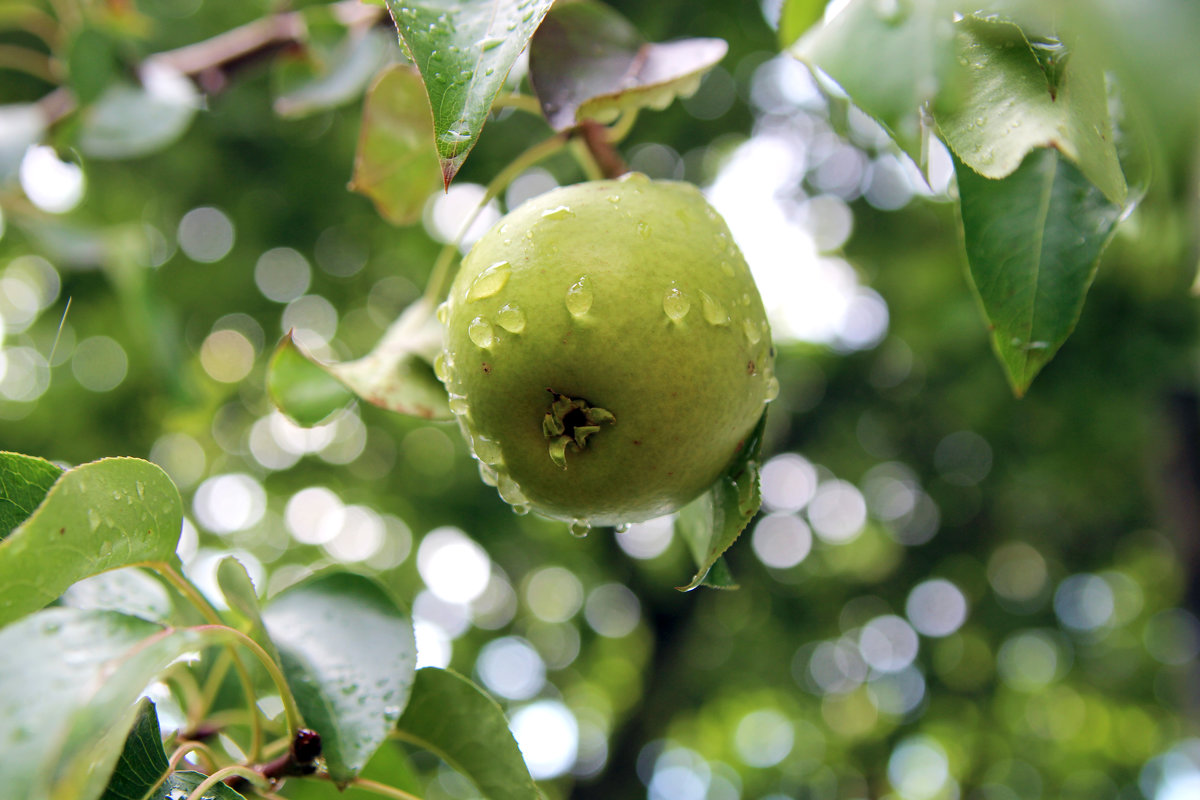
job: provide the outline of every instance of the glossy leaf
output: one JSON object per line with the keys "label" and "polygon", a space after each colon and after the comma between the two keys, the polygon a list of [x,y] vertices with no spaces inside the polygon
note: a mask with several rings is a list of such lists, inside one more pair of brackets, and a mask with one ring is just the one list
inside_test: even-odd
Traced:
{"label": "glossy leaf", "polygon": [[986,179],[956,160],[964,240],[972,280],[992,332],[993,344],[1015,393],[1022,396],[1039,370],[1052,358],[1076,325],[1100,256],[1122,211],[1055,149],[1039,149],[1030,153],[1017,171],[1002,180]]}
{"label": "glossy leaf", "polygon": [[138,617],[154,622],[165,623],[170,619],[173,607],[170,594],[159,580],[138,567],[126,567],[111,570],[85,578],[72,584],[60,598],[64,605],[87,610],[111,610]]}
{"label": "glossy leaf", "polygon": [[96,101],[83,112],[78,141],[80,149],[87,155],[99,159],[118,159],[138,157],[160,150],[177,140],[187,129],[199,106],[199,98],[191,82],[180,73],[150,60],[143,70],[142,85],[120,82],[110,85]]}
{"label": "glossy leaf", "polygon": [[428,419],[449,419],[451,415],[446,392],[428,362],[441,348],[442,328],[426,304],[418,303],[407,309],[391,327],[368,355],[354,361],[322,364],[308,356],[289,335],[282,340],[268,368],[268,387],[272,400],[280,410],[302,425],[314,425],[345,405],[353,394],[370,403],[392,411]]}
{"label": "glossy leaf", "polygon": [[793,44],[797,39],[816,23],[821,20],[826,6],[826,0],[784,0],[780,14],[778,26],[778,42],[782,48],[786,48]]}
{"label": "glossy leaf", "polygon": [[275,99],[273,106],[278,115],[289,118],[297,118],[337,107],[353,101],[360,96],[377,73],[396,55],[396,45],[389,35],[381,30],[373,28],[361,32],[353,31],[329,54],[327,62],[306,80],[291,85]]}
{"label": "glossy leaf", "polygon": [[277,663],[281,660],[274,644],[266,630],[256,590],[244,565],[233,556],[224,557],[218,564],[216,574],[218,584],[229,606],[249,622],[249,635],[272,656]]}
{"label": "glossy leaf", "polygon": [[5,537],[22,522],[29,517],[44,498],[49,489],[62,473],[61,468],[41,458],[8,452],[0,452],[0,540]]}
{"label": "glossy leaf", "polygon": [[839,12],[805,34],[790,50],[793,54],[832,77],[849,96],[852,102],[886,126],[901,147],[916,159],[920,158],[922,135],[920,112],[922,105],[936,98],[935,107],[953,100],[956,90],[952,82],[955,61],[953,17],[954,7],[946,0],[910,0],[882,3],[877,0],[849,0]]}
{"label": "glossy leaf", "polygon": [[1125,201],[1126,187],[1116,151],[1104,77],[1097,65],[1076,54],[1067,59],[1057,79],[1052,79],[1016,24],[968,17],[958,22],[959,72],[965,95],[953,109],[937,115],[938,127],[952,151],[965,164],[987,178],[1001,179],[1013,173],[1032,149],[1052,146],[1073,162],[1115,204]]}
{"label": "glossy leaf", "polygon": [[307,725],[321,734],[324,758],[332,779],[341,786],[353,779],[388,736],[407,701],[412,686],[416,655],[412,624],[407,614],[371,579],[348,573],[331,573],[290,588],[274,598],[264,611],[265,625],[280,654],[283,669]]}
{"label": "glossy leaf", "polygon": [[475,784],[481,794],[489,800],[541,800],[539,794],[509,727],[503,711],[497,702],[468,679],[452,671],[429,667],[417,671],[410,701],[397,725],[398,736],[438,755],[441,759]]}
{"label": "glossy leaf", "polygon": [[761,505],[759,473],[763,431],[766,417],[764,413],[731,467],[709,490],[680,510],[676,522],[676,530],[687,546],[698,568],[689,584],[677,588],[682,591],[690,591],[702,585],[718,588],[737,588],[734,580],[721,556],[735,542]]}
{"label": "glossy leaf", "polygon": [[438,154],[432,144],[433,128],[420,77],[411,67],[397,64],[382,72],[368,91],[350,188],[369,197],[383,217],[394,224],[405,225],[418,220],[429,196],[442,187]]}
{"label": "glossy leaf", "polygon": [[216,634],[200,629],[170,630],[140,619],[112,612],[56,608],[45,610],[0,630],[0,747],[5,755],[0,760],[0,783],[6,796],[34,800],[49,798],[92,800],[100,796],[121,754],[127,734],[139,710],[135,702],[146,687],[181,656],[216,642]]}
{"label": "glossy leaf", "polygon": [[110,458],[77,467],[63,473],[34,513],[0,544],[0,626],[53,601],[77,580],[111,569],[138,563],[173,561],[182,523],[182,505],[178,490],[163,471],[151,462],[130,458]]}
{"label": "glossy leaf", "polygon": [[436,147],[440,158],[444,185],[448,187],[477,141],[494,99],[501,90],[510,70],[552,4],[554,0],[387,0],[387,5],[395,22],[402,42],[421,73],[433,114]]}
{"label": "glossy leaf", "polygon": [[143,800],[161,783],[169,770],[169,763],[164,751],[159,723],[155,705],[147,698],[142,698],[137,707],[137,717],[127,736],[116,766],[105,790],[100,800]]}
{"label": "glossy leaf", "polygon": [[696,91],[703,75],[724,57],[728,45],[721,39],[689,39],[662,44],[648,44],[626,18],[608,6],[592,0],[560,3],[549,13],[530,44],[530,80],[547,119],[555,130],[565,130],[588,118],[604,123],[613,122],[622,111],[645,107],[664,108],[677,97],[688,97]]}

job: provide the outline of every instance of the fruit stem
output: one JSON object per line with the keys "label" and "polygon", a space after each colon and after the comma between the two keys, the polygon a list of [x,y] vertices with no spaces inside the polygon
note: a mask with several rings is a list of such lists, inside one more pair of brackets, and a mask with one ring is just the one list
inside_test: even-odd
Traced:
{"label": "fruit stem", "polygon": [[592,120],[585,120],[575,129],[583,140],[604,176],[608,178],[617,178],[630,170],[613,145],[613,141],[610,137],[610,129]]}
{"label": "fruit stem", "polygon": [[464,221],[455,237],[444,245],[431,271],[424,295],[431,307],[436,306],[446,295],[453,277],[452,265],[454,256],[466,233],[485,207],[495,198],[517,177],[528,168],[561,150],[567,144],[568,136],[564,133],[558,133],[532,146],[518,156],[496,175],[486,187],[485,192],[479,203]]}

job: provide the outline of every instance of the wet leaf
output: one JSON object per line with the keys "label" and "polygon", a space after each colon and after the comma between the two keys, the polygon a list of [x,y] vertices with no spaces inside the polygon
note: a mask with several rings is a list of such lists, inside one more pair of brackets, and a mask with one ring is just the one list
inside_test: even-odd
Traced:
{"label": "wet leaf", "polygon": [[341,786],[353,779],[388,736],[407,703],[415,669],[416,649],[410,617],[371,579],[348,573],[331,573],[290,588],[274,598],[262,613],[266,627],[280,654],[282,667],[307,725],[321,734],[324,758],[332,779]]}
{"label": "wet leaf", "polygon": [[273,106],[276,113],[286,118],[298,118],[341,106],[357,99],[380,70],[398,54],[395,43],[387,33],[374,27],[365,31],[351,31],[331,50],[319,69],[314,69],[302,80],[295,79],[276,97]]}
{"label": "wet leaf", "polygon": [[137,697],[180,656],[218,642],[219,632],[205,629],[165,629],[147,621],[108,611],[84,611],[68,608],[45,609],[0,630],[0,743],[5,757],[0,758],[0,783],[7,797],[22,798],[66,798],[92,800],[100,796],[123,750],[126,737],[138,713]]}
{"label": "wet leaf", "polygon": [[387,0],[387,6],[395,22],[402,42],[421,73],[433,114],[436,147],[441,163],[444,184],[447,188],[478,139],[494,99],[503,87],[507,75],[554,0]]}
{"label": "wet leaf", "polygon": [[959,82],[964,88],[963,100],[952,109],[936,115],[939,130],[960,161],[987,178],[999,179],[1014,173],[1031,150],[1052,146],[1067,158],[1115,204],[1125,202],[1126,186],[1116,151],[1104,77],[1098,66],[1084,57],[1071,56],[1060,69],[1058,80],[1053,83],[1020,29],[1012,23],[968,17],[958,22]]}
{"label": "wet leaf", "polygon": [[424,668],[418,671],[409,704],[397,725],[397,736],[436,754],[449,765],[472,781],[483,796],[491,800],[540,800],[540,796],[510,730],[502,709],[494,700],[468,679],[452,671],[435,668]]}
{"label": "wet leaf", "polygon": [[85,578],[74,583],[65,591],[60,600],[64,605],[85,610],[110,610],[160,623],[166,623],[170,618],[173,606],[170,596],[161,582],[139,567],[126,567],[112,570]]}
{"label": "wet leaf", "polygon": [[8,452],[0,452],[0,539],[6,537],[15,527],[28,518],[42,501],[52,485],[62,473],[61,468],[41,458]]}
{"label": "wet leaf", "polygon": [[442,186],[438,155],[431,142],[433,128],[420,77],[412,67],[397,64],[383,71],[368,91],[350,188],[371,198],[381,216],[396,225],[409,224],[419,219],[427,199]]}
{"label": "wet leaf", "polygon": [[0,544],[0,626],[52,602],[77,580],[108,570],[144,562],[173,561],[182,523],[182,503],[176,487],[157,465],[135,458],[110,458],[77,467],[63,473],[31,516]]}
{"label": "wet leaf", "polygon": [[279,664],[280,658],[274,644],[266,630],[257,594],[252,581],[243,564],[231,555],[219,561],[216,572],[217,582],[230,608],[244,617],[249,624],[249,635]]}
{"label": "wet leaf", "polygon": [[170,766],[164,751],[159,723],[155,705],[147,698],[142,698],[137,707],[137,716],[127,736],[116,766],[105,790],[100,800],[143,800],[163,780]]}
{"label": "wet leaf", "polygon": [[747,438],[737,458],[727,471],[709,490],[680,510],[676,522],[676,531],[686,544],[698,568],[688,585],[677,587],[680,591],[690,591],[702,585],[718,588],[737,588],[722,555],[735,542],[761,505],[759,476],[762,442],[766,416],[765,411],[755,428]]}
{"label": "wet leaf", "polygon": [[588,0],[559,4],[552,10],[534,36],[530,46],[530,80],[548,121],[557,131],[565,130],[588,118],[603,123],[613,122],[623,111],[645,107],[663,109],[677,97],[688,97],[696,91],[704,74],[723,58],[728,48],[722,39],[698,38],[650,45],[622,15],[605,4]]}
{"label": "wet leaf", "polygon": [[1102,251],[1109,241],[1122,210],[1055,149],[1037,149],[1027,156],[1019,169],[1002,180],[988,180],[956,159],[955,166],[959,189],[962,226],[971,279],[992,332],[993,344],[1016,395],[1022,396],[1038,372],[1053,357],[1076,325]]}
{"label": "wet leaf", "polygon": [[140,86],[120,81],[109,85],[93,104],[83,111],[78,141],[80,149],[88,156],[100,159],[118,159],[138,157],[157,151],[173,143],[186,131],[199,106],[199,97],[191,81],[173,69],[151,59],[143,67]]}

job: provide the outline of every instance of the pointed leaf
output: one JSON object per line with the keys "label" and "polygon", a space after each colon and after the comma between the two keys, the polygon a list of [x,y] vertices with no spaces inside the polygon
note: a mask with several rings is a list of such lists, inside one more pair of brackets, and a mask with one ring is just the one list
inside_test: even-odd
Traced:
{"label": "pointed leaf", "polygon": [[452,671],[429,667],[417,671],[411,699],[397,725],[397,736],[434,753],[460,773],[474,782],[481,794],[489,800],[540,800],[540,796],[509,727],[502,709],[494,700],[468,679]]}
{"label": "pointed leaf", "polygon": [[830,76],[849,96],[851,101],[888,128],[899,145],[919,162],[922,138],[920,106],[936,98],[939,103],[951,100],[955,93],[952,68],[955,63],[953,18],[954,6],[946,0],[900,0],[882,3],[877,0],[850,0],[840,11],[800,39],[790,52]]}
{"label": "pointed leaf", "polygon": [[217,582],[230,608],[242,615],[250,624],[249,635],[272,656],[277,664],[281,661],[274,644],[266,630],[257,594],[252,581],[243,564],[231,555],[219,561],[216,572]]}
{"label": "pointed leaf", "polygon": [[389,329],[369,354],[355,361],[321,364],[302,351],[290,334],[282,340],[268,368],[268,387],[272,400],[281,411],[302,425],[314,425],[347,403],[353,394],[370,403],[395,412],[430,419],[447,419],[451,417],[447,394],[428,362],[441,348],[442,329],[427,304],[421,302],[409,307]]}
{"label": "pointed leaf", "polygon": [[85,154],[97,159],[118,159],[138,157],[157,151],[171,144],[185,132],[200,105],[199,96],[190,80],[165,64],[149,59],[144,66],[140,86],[120,81],[109,86],[94,104],[83,110],[78,146]]}
{"label": "pointed leaf", "polygon": [[291,588],[274,598],[264,611],[264,622],[280,653],[283,669],[307,725],[321,734],[324,758],[332,780],[343,786],[354,778],[388,736],[407,701],[412,686],[416,653],[412,623],[408,616],[374,580],[348,573],[330,573]]}
{"label": "pointed leaf", "polygon": [[77,467],[63,473],[34,513],[0,544],[0,625],[4,625],[54,600],[76,581],[107,570],[143,562],[173,561],[182,525],[182,503],[175,485],[157,465],[135,458],[110,458]]}
{"label": "pointed leaf", "polygon": [[373,201],[380,215],[393,224],[406,225],[418,220],[429,196],[443,186],[438,155],[431,142],[433,128],[420,77],[410,66],[396,64],[381,73],[368,91],[350,188],[367,196]]}
{"label": "pointed leaf", "polygon": [[1055,149],[1038,149],[1029,154],[1017,171],[1002,180],[989,180],[956,160],[963,232],[971,279],[993,334],[993,344],[1016,394],[1022,396],[1039,370],[1052,358],[1075,326],[1100,257],[1122,211]]}
{"label": "pointed leaf", "polygon": [[967,17],[957,23],[959,55],[957,70],[964,90],[962,101],[950,110],[937,114],[937,124],[949,147],[961,161],[985,177],[999,179],[1014,173],[1031,149],[1053,146],[1069,159],[1115,204],[1125,202],[1126,188],[1115,145],[1103,73],[1095,63],[1076,53],[1067,59],[1057,78],[1049,75],[1017,25],[1002,21]]}
{"label": "pointed leaf", "polygon": [[0,747],[5,755],[0,760],[0,782],[6,796],[28,800],[58,799],[91,800],[100,796],[120,756],[128,732],[139,710],[134,701],[152,682],[183,654],[201,649],[218,641],[216,632],[200,629],[173,630],[115,612],[49,608],[0,630]]}
{"label": "pointed leaf", "polygon": [[604,123],[613,122],[622,111],[644,107],[665,108],[676,96],[687,97],[695,92],[703,75],[724,57],[728,46],[720,39],[690,39],[662,44],[648,44],[627,19],[607,5],[589,0],[558,4],[547,16],[530,43],[530,80],[550,126],[560,131],[574,127],[579,122],[589,118]]}
{"label": "pointed leaf", "polygon": [[41,458],[8,452],[0,452],[0,539],[7,537],[19,524],[29,517],[44,498],[49,489],[62,473],[61,468]]}
{"label": "pointed leaf", "polygon": [[163,781],[169,768],[169,763],[164,751],[158,717],[154,703],[147,698],[142,698],[137,707],[137,717],[126,739],[118,761],[101,800],[142,800]]}
{"label": "pointed leaf", "polygon": [[552,4],[554,0],[386,0],[404,46],[422,73],[433,115],[436,148],[441,161],[444,184],[447,188],[478,139],[494,99],[503,87],[507,75]]}
{"label": "pointed leaf", "polygon": [[677,587],[680,591],[690,591],[703,584],[716,588],[737,588],[721,555],[734,543],[761,505],[759,470],[763,434],[766,416],[764,412],[755,428],[745,442],[737,458],[727,471],[709,490],[680,510],[676,523],[676,532],[686,543],[698,568],[688,585]]}

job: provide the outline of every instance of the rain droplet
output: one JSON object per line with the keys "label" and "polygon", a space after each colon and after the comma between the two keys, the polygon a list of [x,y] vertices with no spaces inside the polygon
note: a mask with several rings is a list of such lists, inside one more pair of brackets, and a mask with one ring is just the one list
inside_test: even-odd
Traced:
{"label": "rain droplet", "polygon": [[690,303],[676,284],[673,282],[664,295],[663,300],[663,309],[668,318],[675,322],[679,322],[686,316],[690,309]]}
{"label": "rain droplet", "polygon": [[497,261],[478,274],[472,282],[466,294],[467,302],[474,302],[494,295],[500,291],[507,283],[511,274],[510,266],[508,261]]}
{"label": "rain droplet", "polygon": [[477,316],[470,323],[468,327],[468,335],[472,342],[481,348],[491,348],[495,341],[495,337],[491,324],[481,316]]}
{"label": "rain droplet", "polygon": [[588,313],[593,303],[593,292],[590,279],[586,276],[582,276],[567,289],[565,303],[568,310],[573,316],[580,317]]}
{"label": "rain droplet", "polygon": [[583,538],[587,536],[591,529],[591,525],[588,521],[580,519],[574,519],[569,525],[569,530],[572,536],[579,538]]}
{"label": "rain droplet", "polygon": [[472,442],[475,454],[479,460],[488,465],[495,465],[502,462],[502,455],[500,446],[498,442],[494,440],[481,435],[478,435],[473,438]]}
{"label": "rain droplet", "polygon": [[611,203],[615,205],[620,202],[620,197],[616,194],[607,196],[607,200]]}
{"label": "rain droplet", "polygon": [[731,263],[723,260],[721,263],[721,269],[724,274],[728,277],[734,277],[735,273],[734,269]]}
{"label": "rain droplet", "polygon": [[449,145],[458,145],[468,141],[471,137],[469,130],[451,128],[440,135],[439,140],[443,143]]}
{"label": "rain droplet", "polygon": [[505,473],[498,473],[497,480],[497,489],[500,496],[504,501],[513,506],[522,506],[528,504],[528,500],[518,485],[510,476]]}
{"label": "rain droplet", "polygon": [[434,360],[433,366],[436,377],[444,384],[448,383],[452,377],[451,367],[452,363],[447,357],[445,353],[439,353]]}
{"label": "rain droplet", "polygon": [[766,385],[764,397],[764,403],[770,402],[778,397],[780,390],[780,384],[777,378],[772,375],[768,380]]}
{"label": "rain droplet", "polygon": [[513,304],[505,304],[497,313],[497,323],[505,330],[511,333],[518,334],[524,331],[526,323],[525,314],[519,307]]}
{"label": "rain droplet", "polygon": [[644,184],[649,182],[648,176],[643,173],[634,171],[626,173],[618,178],[618,182],[622,183],[637,184]]}
{"label": "rain droplet", "polygon": [[652,233],[651,227],[646,222],[639,222],[637,225],[637,230],[641,238],[648,239],[651,237]]}
{"label": "rain droplet", "polygon": [[88,507],[87,514],[90,530],[93,532],[97,531],[101,521],[98,514],[95,509]]}
{"label": "rain droplet", "polygon": [[450,394],[448,403],[450,410],[457,415],[465,415],[468,411],[468,404],[465,396],[456,394]]}
{"label": "rain droplet", "polygon": [[144,499],[145,489],[144,485],[142,481],[136,481],[135,484],[136,491],[139,499]]}
{"label": "rain droplet", "polygon": [[436,316],[439,322],[444,325],[447,323],[450,312],[450,305],[449,301],[445,301],[438,306],[436,312]]}
{"label": "rain droplet", "polygon": [[487,464],[480,461],[478,467],[481,480],[485,485],[496,487],[498,480],[498,476],[496,470]]}
{"label": "rain droplet", "polygon": [[568,206],[561,205],[559,206],[545,210],[541,214],[542,218],[551,219],[565,219],[575,217],[575,212],[571,210]]}
{"label": "rain droplet", "polygon": [[712,325],[719,326],[727,324],[729,320],[728,312],[720,302],[701,290],[702,312],[705,320]]}
{"label": "rain droplet", "polygon": [[747,340],[751,345],[755,345],[759,343],[761,339],[761,333],[758,328],[750,319],[745,320],[743,325]]}
{"label": "rain droplet", "polygon": [[632,525],[631,523],[621,523],[615,526],[615,531],[618,533],[627,533],[631,529]]}
{"label": "rain droplet", "polygon": [[511,507],[512,511],[515,515],[522,516],[527,515],[530,511],[530,506],[527,504],[513,504]]}

